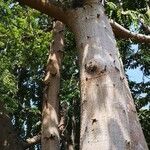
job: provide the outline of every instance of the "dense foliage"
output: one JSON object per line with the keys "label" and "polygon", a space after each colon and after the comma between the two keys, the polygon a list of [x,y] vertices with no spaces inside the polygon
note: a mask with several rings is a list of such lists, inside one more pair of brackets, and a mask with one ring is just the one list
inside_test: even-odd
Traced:
{"label": "dense foliage", "polygon": [[[11,0],[6,1],[4,0],[0,0],[0,7],[0,65],[0,102],[3,103],[7,112],[11,118],[14,126],[17,130],[20,137],[24,139],[31,137],[39,132],[40,132],[42,100],[42,89],[43,85],[42,80],[44,76],[44,67],[46,63],[51,42],[53,41],[51,32],[53,20],[42,14],[32,9],[30,9],[25,6],[21,6]],[[150,147],[150,130],[149,132],[150,124],[150,79],[150,55],[149,46],[142,43],[135,43],[131,41],[125,41],[118,39],[118,45],[124,65],[125,71],[131,70],[140,70],[143,77],[141,81],[130,80],[130,75],[128,78],[130,82],[130,86],[135,102],[145,136]],[[72,122],[74,122],[75,129],[79,132],[79,95],[80,95],[78,86],[79,84],[79,72],[78,68],[74,36],[66,28],[65,33],[65,47],[62,72],[60,95],[61,104],[66,103],[67,105],[67,110],[66,121],[67,127],[65,132],[67,133],[73,125]],[[147,26],[150,22],[150,15],[149,2],[146,0],[137,0],[133,2],[128,0],[126,1],[119,1],[113,0],[106,2],[105,6],[108,16],[127,28],[135,32],[140,33],[148,34],[143,26],[143,22]],[[68,0],[63,2],[65,6],[69,4]],[[76,138],[74,143],[78,144],[78,138]]]}
{"label": "dense foliage", "polygon": [[36,134],[40,131],[40,127],[42,99],[42,87],[43,69],[46,62],[47,57],[50,43],[52,40],[51,32],[46,31],[50,25],[50,20],[45,16],[36,11],[34,11],[25,7],[21,7],[16,3],[12,3],[12,1],[6,1],[8,2],[0,1],[0,19],[1,17],[0,26],[0,70],[1,74],[0,79],[0,100],[4,105],[7,112],[11,117],[14,125],[17,130],[19,136],[23,138],[31,137]]}

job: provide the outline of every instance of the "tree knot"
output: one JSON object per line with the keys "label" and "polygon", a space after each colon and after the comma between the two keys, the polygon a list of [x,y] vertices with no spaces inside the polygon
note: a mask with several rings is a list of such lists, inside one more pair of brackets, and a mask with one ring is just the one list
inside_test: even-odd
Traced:
{"label": "tree knot", "polygon": [[44,137],[44,139],[48,141],[49,140],[54,140],[55,139],[55,135],[53,134],[52,134],[48,137]]}
{"label": "tree knot", "polygon": [[96,75],[100,74],[104,74],[107,70],[107,66],[105,62],[101,61],[99,60],[101,59],[92,59],[88,61],[85,65],[85,69],[87,73],[93,75],[94,74],[98,74]]}
{"label": "tree knot", "polygon": [[85,69],[87,73],[92,74],[96,73],[98,69],[98,66],[96,61],[95,60],[91,60],[86,64],[85,65]]}

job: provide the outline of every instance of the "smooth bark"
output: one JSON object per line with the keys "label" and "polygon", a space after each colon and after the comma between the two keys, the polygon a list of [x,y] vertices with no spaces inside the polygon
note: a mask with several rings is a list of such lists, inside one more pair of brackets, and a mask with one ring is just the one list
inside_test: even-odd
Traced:
{"label": "smooth bark", "polygon": [[81,120],[80,143],[80,150],[101,150],[146,150],[148,149],[145,141],[141,127],[139,123],[136,111],[134,104],[123,69],[123,67],[116,44],[116,42],[108,19],[104,13],[104,9],[102,7],[99,3],[95,1],[90,3],[90,5],[85,5],[84,8],[81,8],[76,11],[72,12],[72,16],[73,16],[70,23],[73,30],[76,36],[77,46],[79,50],[80,77],[81,97]]}
{"label": "smooth bark", "polygon": [[[81,121],[80,144],[80,150],[85,150],[148,150],[143,134],[140,124],[138,120],[136,110],[134,104],[127,82],[123,69],[123,66],[119,54],[111,27],[102,7],[99,0],[85,0],[84,6],[75,10],[69,10],[64,20],[62,18],[63,23],[67,20],[67,25],[72,29],[75,34],[77,43],[77,47],[79,51],[80,77],[81,99]],[[50,99],[47,106],[47,102],[45,102],[45,113],[47,117],[43,123],[47,124],[48,121],[51,120],[51,110],[56,114],[54,110],[55,106],[51,107]],[[42,139],[48,140],[53,138],[53,137],[48,127],[46,125],[47,131],[43,134],[48,134],[48,136],[44,136]],[[56,14],[48,13],[54,17],[59,18]],[[53,117],[55,125],[57,124],[56,117]]]}
{"label": "smooth bark", "polygon": [[66,15],[64,10],[62,10],[64,9],[55,4],[57,3],[57,2],[53,0],[17,0],[20,4],[24,4],[29,6],[30,7],[35,9],[48,15],[52,17],[55,17],[55,19],[65,22],[66,19],[65,15]]}
{"label": "smooth bark", "polygon": [[42,150],[58,150],[60,145],[59,141],[60,141],[59,133],[58,128],[58,122],[59,106],[59,102],[58,98],[60,85],[60,71],[61,65],[62,55],[64,44],[64,38],[63,34],[64,26],[61,22],[57,21],[56,22],[53,33],[54,35],[53,34],[54,41],[53,41],[50,53],[48,60],[46,71],[46,75],[44,81],[45,85],[44,92],[43,109],[42,118],[42,139],[41,137]]}

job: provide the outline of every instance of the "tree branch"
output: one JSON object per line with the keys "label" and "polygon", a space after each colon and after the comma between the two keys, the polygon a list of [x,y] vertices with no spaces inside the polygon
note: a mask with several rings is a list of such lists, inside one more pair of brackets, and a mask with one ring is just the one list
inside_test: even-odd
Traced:
{"label": "tree branch", "polygon": [[25,143],[24,141],[23,144],[24,149],[26,149],[36,144],[40,143],[41,138],[41,134],[38,134],[36,135],[31,138],[26,139]]}
{"label": "tree branch", "polygon": [[110,20],[110,23],[112,27],[114,33],[116,37],[126,39],[130,39],[137,42],[146,43],[150,43],[150,36],[145,35],[136,33],[134,33],[124,28],[124,27],[112,20]]}
{"label": "tree branch", "polygon": [[43,13],[55,18],[56,19],[61,21],[65,23],[66,22],[65,19],[66,21],[65,10],[64,12],[63,8],[59,7],[55,4],[49,0],[16,0],[21,4],[23,4],[35,9]]}

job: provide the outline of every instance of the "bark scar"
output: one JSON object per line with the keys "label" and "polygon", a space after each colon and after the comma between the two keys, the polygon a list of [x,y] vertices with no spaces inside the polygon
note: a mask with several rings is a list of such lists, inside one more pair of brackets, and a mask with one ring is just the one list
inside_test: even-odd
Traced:
{"label": "bark scar", "polygon": [[92,125],[98,121],[96,120],[98,119],[94,118],[92,120]]}
{"label": "bark scar", "polygon": [[48,137],[44,137],[44,139],[48,141],[49,140],[54,140],[55,139],[55,135],[52,134]]}
{"label": "bark scar", "polygon": [[97,14],[97,18],[99,19],[100,18],[100,14]]}
{"label": "bark scar", "polygon": [[97,72],[98,68],[97,63],[96,62],[91,60],[89,63],[85,64],[85,70],[88,72],[86,73],[92,74]]}

